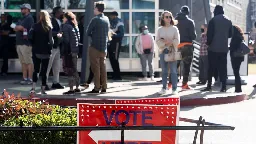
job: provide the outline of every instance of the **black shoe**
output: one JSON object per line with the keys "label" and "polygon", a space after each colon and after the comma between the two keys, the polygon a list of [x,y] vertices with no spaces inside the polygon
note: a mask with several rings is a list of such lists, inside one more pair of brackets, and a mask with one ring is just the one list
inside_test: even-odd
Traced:
{"label": "black shoe", "polygon": [[100,92],[94,89],[91,91],[87,93],[89,94],[99,94]]}
{"label": "black shoe", "polygon": [[235,93],[241,93],[243,91],[241,90],[235,90]]}
{"label": "black shoe", "polygon": [[59,83],[55,84],[52,84],[52,89],[64,89],[63,85],[62,87]]}
{"label": "black shoe", "polygon": [[256,84],[252,87],[256,88]]}
{"label": "black shoe", "polygon": [[117,81],[121,81],[123,79],[120,77],[114,77],[113,80]]}
{"label": "black shoe", "polygon": [[68,92],[64,92],[63,95],[74,95],[75,93],[75,91],[73,91],[69,90]]}
{"label": "black shoe", "polygon": [[212,91],[212,88],[210,87],[206,87],[205,89],[201,90],[203,92]]}
{"label": "black shoe", "polygon": [[49,86],[47,84],[45,88],[46,91],[50,90]]}
{"label": "black shoe", "polygon": [[220,92],[226,92],[227,91],[225,87],[221,88]]}
{"label": "black shoe", "polygon": [[101,90],[101,94],[107,93],[106,89],[102,89],[104,90]]}
{"label": "black shoe", "polygon": [[79,89],[75,89],[74,92],[76,93],[80,93],[82,91]]}
{"label": "black shoe", "polygon": [[201,85],[205,85],[207,83],[203,81],[200,81],[195,84]]}

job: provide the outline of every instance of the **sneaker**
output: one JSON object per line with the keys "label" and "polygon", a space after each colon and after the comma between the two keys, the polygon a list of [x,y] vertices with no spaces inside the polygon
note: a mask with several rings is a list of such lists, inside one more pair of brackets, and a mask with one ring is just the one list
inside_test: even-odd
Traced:
{"label": "sneaker", "polygon": [[182,90],[190,90],[191,88],[187,85],[189,84],[183,84],[182,86]]}
{"label": "sneaker", "polygon": [[100,92],[94,89],[91,91],[87,93],[89,94],[99,94]]}
{"label": "sneaker", "polygon": [[44,90],[43,92],[42,90],[41,95],[47,95],[47,94]]}
{"label": "sneaker", "polygon": [[143,80],[141,81],[147,81],[148,80],[147,77],[145,77],[141,79]]}
{"label": "sneaker", "polygon": [[35,89],[32,88],[30,91],[30,94],[35,94]]}
{"label": "sneaker", "polygon": [[83,84],[80,85],[80,86],[85,88],[86,89],[90,88],[89,87],[89,84],[85,83]]}
{"label": "sneaker", "polygon": [[33,84],[33,80],[31,79],[30,79],[26,81],[26,84],[29,85]]}
{"label": "sneaker", "polygon": [[164,89],[163,89],[159,92],[157,93],[161,95],[166,94],[166,90]]}
{"label": "sneaker", "polygon": [[177,90],[173,90],[172,93],[172,95],[177,95],[178,93],[178,91]]}
{"label": "sneaker", "polygon": [[80,93],[82,91],[79,89],[75,89],[74,92],[76,93]]}
{"label": "sneaker", "polygon": [[255,88],[256,88],[256,84],[252,86],[254,87]]}
{"label": "sneaker", "polygon": [[172,84],[170,83],[168,83],[168,90],[172,89]]}
{"label": "sneaker", "polygon": [[55,84],[52,84],[52,89],[63,89],[65,88],[58,83]]}
{"label": "sneaker", "polygon": [[25,85],[27,83],[27,79],[24,79],[21,81],[20,82],[21,85]]}
{"label": "sneaker", "polygon": [[50,89],[48,85],[46,85],[45,88],[46,91],[49,91]]}
{"label": "sneaker", "polygon": [[200,81],[195,84],[200,85],[205,85],[206,83],[207,82]]}
{"label": "sneaker", "polygon": [[75,93],[75,91],[69,90],[68,92],[64,92],[63,95],[74,95]]}
{"label": "sneaker", "polygon": [[101,90],[101,94],[103,94],[107,93],[106,89],[102,89],[104,90]]}
{"label": "sneaker", "polygon": [[154,81],[154,76],[152,76],[151,79],[151,81]]}

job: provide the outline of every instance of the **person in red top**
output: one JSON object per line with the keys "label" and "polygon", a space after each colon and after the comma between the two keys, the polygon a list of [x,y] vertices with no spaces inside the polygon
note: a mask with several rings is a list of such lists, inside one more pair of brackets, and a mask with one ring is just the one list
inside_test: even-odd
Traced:
{"label": "person in red top", "polygon": [[203,24],[201,27],[201,33],[202,31],[201,38],[200,54],[199,61],[199,82],[196,83],[200,85],[205,85],[207,81],[208,76],[207,72],[208,74],[208,45],[206,44],[207,40],[207,24]]}

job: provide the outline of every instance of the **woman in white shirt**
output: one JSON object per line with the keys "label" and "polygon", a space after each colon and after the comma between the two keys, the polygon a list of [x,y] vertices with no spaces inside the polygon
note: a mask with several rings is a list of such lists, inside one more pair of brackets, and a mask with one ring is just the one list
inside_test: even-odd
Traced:
{"label": "woman in white shirt", "polygon": [[164,57],[169,51],[171,47],[175,47],[173,48],[177,51],[178,46],[180,42],[180,36],[178,28],[175,26],[177,23],[177,22],[174,18],[171,12],[167,11],[164,11],[161,15],[161,21],[160,19],[161,26],[158,28],[156,36],[156,41],[159,48],[159,52],[160,60],[162,71],[162,82],[163,86],[161,92],[160,90],[159,94],[165,94],[167,89],[167,82],[168,72],[168,68],[170,68],[172,88],[172,94],[176,94],[178,93],[177,90],[177,61],[167,62],[165,61]]}

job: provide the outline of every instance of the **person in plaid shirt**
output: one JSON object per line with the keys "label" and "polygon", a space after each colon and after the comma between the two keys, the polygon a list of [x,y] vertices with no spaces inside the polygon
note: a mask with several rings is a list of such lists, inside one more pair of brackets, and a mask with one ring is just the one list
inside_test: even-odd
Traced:
{"label": "person in plaid shirt", "polygon": [[107,44],[109,40],[110,24],[108,17],[106,17],[103,13],[103,12],[105,8],[105,4],[103,1],[99,1],[94,3],[94,12],[95,16],[91,21],[87,29],[87,35],[92,38],[91,39],[91,43],[89,48],[89,52],[90,62],[91,68],[94,75],[94,85],[95,85],[94,89],[90,92],[88,93],[95,94],[99,94],[101,89],[101,93],[106,93],[107,85],[107,75],[105,62],[107,53]]}
{"label": "person in plaid shirt", "polygon": [[196,83],[200,85],[205,85],[207,81],[208,75],[208,45],[206,44],[207,40],[207,24],[203,24],[201,27],[201,33],[202,31],[201,38],[200,54],[199,61],[199,82]]}

